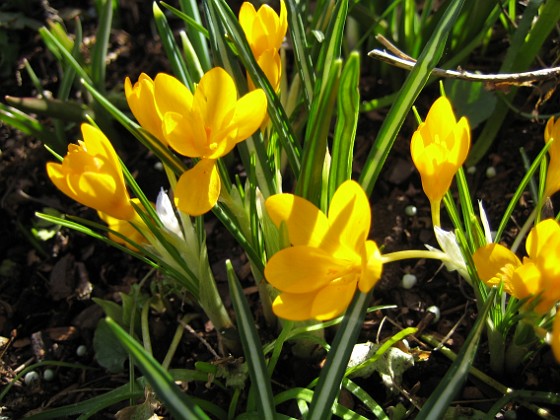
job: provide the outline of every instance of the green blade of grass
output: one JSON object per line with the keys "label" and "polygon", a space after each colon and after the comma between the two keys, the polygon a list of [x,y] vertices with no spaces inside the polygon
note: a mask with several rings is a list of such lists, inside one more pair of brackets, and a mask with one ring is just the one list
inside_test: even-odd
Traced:
{"label": "green blade of grass", "polygon": [[44,143],[53,149],[58,150],[64,146],[58,143],[55,133],[49,130],[40,123],[39,121],[23,112],[13,107],[0,103],[0,120],[9,125],[21,131],[26,134],[40,139]]}
{"label": "green blade of grass", "polygon": [[[323,87],[314,97],[306,129],[304,150],[300,175],[296,187],[296,194],[305,198],[317,206],[322,208],[323,174],[326,153],[328,147],[327,140],[331,125],[331,118],[335,106],[343,60],[337,59],[328,64],[329,72],[324,77]],[[322,82],[318,78],[316,83]]]}
{"label": "green blade of grass", "polygon": [[[204,73],[210,70],[212,66],[208,47],[206,40],[205,33],[190,25],[187,25],[186,30],[187,34],[203,70]],[[193,21],[200,24],[202,22],[198,7],[198,2],[194,0],[180,0],[179,3],[181,8],[187,16],[191,17]]]}
{"label": "green blade of grass", "polygon": [[303,91],[306,102],[306,109],[309,110],[313,97],[313,86],[315,82],[315,74],[313,71],[313,65],[305,32],[304,25],[302,19],[302,15],[299,11],[295,0],[287,0],[286,3],[288,15],[288,26],[294,50],[295,60],[295,65],[297,69],[304,87]]}
{"label": "green blade of grass", "polygon": [[153,9],[154,21],[168,60],[176,77],[192,91],[194,90],[194,86],[186,64],[179,47],[176,42],[166,17],[155,1],[153,4]]}
{"label": "green blade of grass", "polygon": [[229,286],[232,302],[237,318],[237,326],[239,330],[240,339],[243,349],[246,362],[247,361],[252,384],[251,391],[256,393],[256,402],[260,418],[265,419],[274,419],[276,415],[272,391],[270,378],[268,374],[262,347],[252,314],[248,304],[233,268],[230,260],[226,260],[226,266]]}
{"label": "green blade of grass", "polygon": [[486,301],[482,311],[478,314],[477,319],[474,325],[461,349],[460,353],[438,385],[421,409],[416,419],[421,420],[428,419],[443,418],[446,411],[456,395],[461,389],[466,380],[478,348],[478,344],[485,327],[489,310],[494,303],[494,298],[497,289],[493,288]]}
{"label": "green blade of grass", "polygon": [[115,336],[123,346],[129,353],[137,366],[146,378],[156,393],[159,399],[164,402],[165,406],[176,419],[210,419],[199,406],[194,403],[174,382],[173,377],[135,340],[115,322],[110,318],[106,317],[105,321]]}
{"label": "green blade of grass", "polygon": [[105,92],[106,63],[106,57],[111,29],[113,14],[113,0],[102,0],[97,2],[101,10],[98,22],[98,26],[95,39],[96,41],[92,53],[92,69],[91,69],[93,85],[99,90]]}
{"label": "green blade of grass", "polygon": [[368,157],[360,178],[360,182],[368,195],[370,195],[395,140],[398,132],[411,108],[414,101],[428,80],[432,69],[437,65],[443,54],[447,38],[463,5],[464,0],[452,0],[446,10],[421,54],[416,64],[405,81],[395,102],[386,117]]}
{"label": "green blade of grass", "polygon": [[328,193],[328,202],[340,184],[351,178],[352,173],[353,153],[354,142],[356,134],[360,102],[360,96],[358,87],[360,80],[360,53],[354,52],[349,57],[342,70],[340,81],[339,93],[337,99],[337,119],[332,146],[332,158],[329,176]]}

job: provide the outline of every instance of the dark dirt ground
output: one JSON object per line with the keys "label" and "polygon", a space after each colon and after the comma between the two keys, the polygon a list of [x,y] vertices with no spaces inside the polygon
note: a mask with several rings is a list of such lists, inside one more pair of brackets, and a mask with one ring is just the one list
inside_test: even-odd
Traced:
{"label": "dark dirt ground", "polygon": [[[95,214],[63,196],[47,179],[44,166],[51,156],[37,139],[28,137],[5,125],[0,125],[0,334],[6,340],[0,344],[0,386],[5,387],[23,367],[42,360],[53,360],[78,363],[94,368],[90,370],[55,368],[55,379],[49,382],[42,380],[30,386],[18,381],[1,403],[0,413],[8,418],[18,418],[33,409],[60,406],[84,400],[128,382],[128,373],[110,374],[100,368],[93,357],[92,339],[95,326],[104,313],[90,298],[96,297],[120,302],[119,292],[127,292],[149,272],[148,267],[103,244],[69,230],[61,229],[54,238],[44,242],[33,241],[29,230],[37,223],[33,213],[50,207],[66,213],[95,219]],[[373,341],[391,336],[403,327],[420,326],[437,337],[447,337],[446,344],[457,352],[475,321],[476,308],[470,288],[454,273],[449,273],[433,262],[421,260],[388,265],[374,295],[376,304],[396,304],[398,309],[368,314],[361,338]],[[403,128],[372,197],[373,211],[373,238],[388,251],[403,249],[423,249],[425,243],[435,244],[431,228],[430,209],[410,160],[408,145],[414,126],[412,120]],[[468,179],[473,196],[483,201],[491,222],[496,226],[523,173],[519,147],[523,146],[530,157],[536,156],[542,144],[543,124],[510,116],[491,151]],[[111,37],[112,58],[108,68],[108,85],[120,89],[126,75],[136,77],[140,69],[150,74],[168,70],[166,61],[149,22],[149,14],[139,2],[123,2],[119,22]],[[401,402],[408,407],[419,405],[427,398],[451,363],[421,343],[410,341],[424,351],[425,359],[405,373],[400,392],[394,395],[388,394],[376,376],[357,381],[385,408]],[[19,43],[17,59],[0,81],[2,95],[32,96],[37,93],[23,70],[23,60],[27,59],[38,73],[45,88],[55,90],[58,80],[57,65],[32,30],[19,30],[9,32]],[[494,378],[511,387],[560,392],[560,371],[548,348],[531,355],[531,361],[514,376]],[[227,233],[209,218],[208,235],[210,258],[216,269],[217,280],[227,295],[223,263],[233,250],[239,260],[241,252]],[[155,197],[164,178],[153,169],[153,160],[143,148],[132,146],[120,151],[129,167],[138,168],[138,179],[148,196]],[[284,377],[278,379],[279,387],[305,384],[317,374],[321,360],[303,361],[287,354],[280,361]],[[356,143],[356,169],[362,165],[384,114],[381,110],[362,115]],[[153,342],[168,343],[175,328],[177,315],[181,312],[195,312],[196,308],[175,303],[166,313],[152,315]],[[212,360],[212,356],[193,334],[185,334],[172,366],[191,368],[195,360]],[[31,16],[40,22],[57,11],[64,16],[80,14],[86,34],[92,34],[96,23],[83,1],[71,7],[52,1],[53,10],[32,9]],[[486,411],[497,398],[483,383],[469,381],[458,401],[459,405]],[[190,324],[211,346],[218,350],[215,331],[201,317]],[[379,90],[389,89],[383,82],[369,77],[365,71],[362,85],[364,98],[379,96]],[[247,273],[242,279],[261,328],[266,329],[251,278]],[[531,111],[539,88],[522,90],[518,104],[526,111]],[[515,222],[521,225],[531,209],[530,196],[525,194],[515,213]],[[408,271],[418,276],[418,284],[408,291],[400,287],[401,276]],[[432,88],[417,101],[422,116],[437,93]],[[488,372],[486,345],[482,342],[476,366]],[[443,314],[438,322],[433,323],[425,308],[436,304]],[[540,111],[551,112],[559,109],[557,93]],[[508,409],[517,410],[518,418],[530,418],[533,414],[512,404]],[[417,206],[418,214],[412,217],[406,216],[404,208],[409,205]],[[512,224],[503,239],[510,241],[519,226]],[[212,392],[199,385],[189,390],[204,396]],[[491,164],[498,171],[495,177],[487,178],[484,173]],[[77,136],[75,128],[67,137],[72,142]],[[78,356],[77,348],[86,345],[85,354]],[[98,418],[110,418],[114,408]],[[356,404],[349,395],[348,405]],[[212,398],[227,398],[216,393]]]}

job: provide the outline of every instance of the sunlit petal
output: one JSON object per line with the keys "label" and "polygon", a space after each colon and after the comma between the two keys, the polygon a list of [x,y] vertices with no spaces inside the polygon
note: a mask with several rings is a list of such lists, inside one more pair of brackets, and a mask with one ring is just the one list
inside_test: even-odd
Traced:
{"label": "sunlit petal", "polygon": [[548,242],[551,238],[560,236],[560,225],[553,219],[547,219],[538,223],[530,232],[526,241],[526,250],[530,258],[537,259],[539,255],[543,252]]}
{"label": "sunlit petal", "polygon": [[164,117],[163,122],[163,133],[170,146],[179,153],[185,156],[196,158],[205,156],[208,152],[206,145],[206,135],[203,123],[199,115],[196,111],[181,114],[174,112],[167,112]]}
{"label": "sunlit petal", "polygon": [[366,293],[370,291],[381,277],[382,271],[382,264],[380,252],[375,242],[369,240],[366,242],[365,253],[362,264],[362,272],[358,284],[359,290],[364,293]]}
{"label": "sunlit petal", "polygon": [[[323,249],[329,250],[336,257],[338,252],[344,253],[351,251],[356,258],[361,258],[363,248],[370,229],[371,221],[371,211],[368,199],[364,191],[357,182],[350,180],[340,185],[333,196],[330,205],[328,215],[328,220],[330,228],[321,245]],[[339,249],[339,245],[341,245],[344,249]]]}
{"label": "sunlit petal", "polygon": [[341,282],[331,283],[318,291],[311,307],[311,317],[321,321],[332,319],[342,314],[348,307],[356,290],[356,284],[355,280],[350,279]]}
{"label": "sunlit petal", "polygon": [[[234,82],[231,76],[221,67],[216,67],[205,73],[196,89],[194,96],[195,106],[199,108],[207,130],[219,132],[223,127],[228,126],[234,112],[237,100],[237,90]],[[210,141],[220,142],[221,138],[216,138],[212,141],[213,134],[209,133],[208,137]]]}
{"label": "sunlit petal", "polygon": [[498,285],[503,281],[506,290],[512,290],[511,280],[512,272],[522,264],[517,256],[507,248],[499,244],[493,243],[479,248],[473,255],[473,261],[476,267],[480,280],[491,286]]}
{"label": "sunlit petal", "polygon": [[205,213],[212,209],[217,202],[219,197],[221,187],[221,183],[218,171],[216,166],[216,162],[212,160],[202,159],[191,169],[183,173],[179,179],[174,190],[175,204],[178,209],[185,213],[193,216],[197,216]]}
{"label": "sunlit petal", "polygon": [[281,293],[275,299],[272,304],[273,312],[279,317],[287,320],[298,321],[303,321],[312,319],[311,310],[313,302],[317,294],[313,292],[311,293],[301,294]]}
{"label": "sunlit petal", "polygon": [[191,109],[192,106],[193,96],[191,92],[183,83],[173,76],[163,73],[159,73],[154,80],[154,88],[156,104],[157,108],[163,117],[168,112],[176,112],[181,113],[186,112]]}
{"label": "sunlit petal", "polygon": [[265,268],[265,276],[268,282],[276,288],[284,292],[293,293],[307,293],[323,287],[333,280],[347,274],[353,268],[344,261],[340,261],[335,259],[330,255],[319,248],[315,248],[306,246],[296,246],[283,249],[272,256],[269,260]]}
{"label": "sunlit petal", "polygon": [[270,197],[266,200],[265,205],[268,214],[278,228],[283,221],[288,229],[289,238],[293,245],[307,245],[313,247],[318,247],[323,239],[328,229],[328,224],[327,217],[320,210],[307,200],[292,194],[278,194]]}
{"label": "sunlit petal", "polygon": [[560,363],[560,314],[557,312],[553,323],[551,340],[551,344],[552,350],[557,362]]}

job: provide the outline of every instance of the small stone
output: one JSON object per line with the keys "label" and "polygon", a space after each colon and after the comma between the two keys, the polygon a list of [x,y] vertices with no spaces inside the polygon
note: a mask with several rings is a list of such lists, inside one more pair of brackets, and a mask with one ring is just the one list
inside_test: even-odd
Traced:
{"label": "small stone", "polygon": [[29,386],[35,384],[39,382],[40,378],[39,374],[35,371],[30,371],[24,376],[24,380],[25,384]]}
{"label": "small stone", "polygon": [[414,274],[408,273],[403,275],[401,282],[401,286],[405,289],[410,289],[415,286],[417,282],[417,278]]}
{"label": "small stone", "polygon": [[43,379],[46,381],[51,381],[54,379],[55,375],[54,371],[52,369],[48,368],[43,372]]}
{"label": "small stone", "polygon": [[438,322],[441,316],[440,310],[438,306],[432,305],[426,309],[427,312],[431,312],[434,316],[434,318],[432,322],[434,323]]}
{"label": "small stone", "polygon": [[486,172],[486,176],[487,178],[491,178],[495,177],[497,172],[495,167],[493,166],[491,166],[487,168]]}
{"label": "small stone", "polygon": [[417,207],[413,205],[409,205],[405,207],[404,212],[406,216],[411,217],[415,216],[417,213]]}
{"label": "small stone", "polygon": [[472,165],[467,168],[467,173],[471,175],[475,173],[476,173],[477,168],[475,167],[477,166]]}
{"label": "small stone", "polygon": [[86,355],[87,351],[87,347],[84,345],[80,345],[76,350],[76,352],[77,356],[82,357]]}

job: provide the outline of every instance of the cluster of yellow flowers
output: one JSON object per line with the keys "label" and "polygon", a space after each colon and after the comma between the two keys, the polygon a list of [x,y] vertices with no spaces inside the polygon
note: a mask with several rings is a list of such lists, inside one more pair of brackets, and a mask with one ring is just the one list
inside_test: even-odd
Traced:
{"label": "cluster of yellow flowers", "polygon": [[[527,256],[521,261],[516,254],[501,244],[491,243],[479,248],[472,256],[479,278],[489,286],[503,285],[504,291],[518,299],[527,299],[527,303],[535,302],[534,309],[541,314],[548,312],[560,301],[560,225],[556,220],[548,219],[540,222],[531,230],[526,241]],[[421,176],[423,188],[431,203],[434,225],[439,225],[439,210],[442,199],[449,189],[455,175],[466,159],[470,145],[470,131],[468,121],[463,117],[457,122],[448,98],[440,97],[432,106],[425,121],[419,127],[412,137],[411,148],[412,158]],[[550,196],[560,190],[560,121],[551,117],[546,126],[544,135],[546,143],[553,142],[549,148],[550,160],[546,179],[545,196]],[[553,327],[551,345],[556,358],[560,362],[560,315],[556,315]]]}

